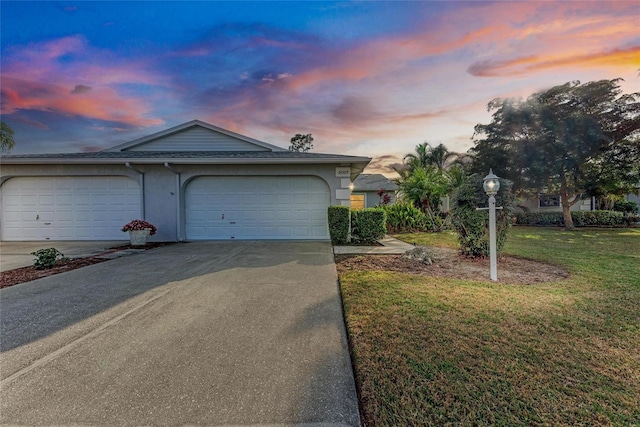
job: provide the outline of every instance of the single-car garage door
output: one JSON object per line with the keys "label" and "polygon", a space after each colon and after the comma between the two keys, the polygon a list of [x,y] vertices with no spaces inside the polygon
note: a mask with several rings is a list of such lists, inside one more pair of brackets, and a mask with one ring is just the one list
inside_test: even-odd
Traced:
{"label": "single-car garage door", "polygon": [[2,240],[126,240],[129,236],[121,231],[122,226],[131,220],[140,217],[141,211],[140,189],[138,183],[130,178],[119,176],[103,176],[99,177],[22,177],[9,179],[1,186],[2,200]]}
{"label": "single-car garage door", "polygon": [[303,176],[278,177],[268,176],[255,177],[199,177],[190,182],[185,192],[186,236],[188,240],[229,239],[328,239],[327,209],[330,199],[328,185],[318,177]]}

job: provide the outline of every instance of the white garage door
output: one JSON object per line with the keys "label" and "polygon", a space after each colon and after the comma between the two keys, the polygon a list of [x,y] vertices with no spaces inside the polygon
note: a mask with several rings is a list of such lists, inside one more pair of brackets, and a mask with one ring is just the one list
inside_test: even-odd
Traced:
{"label": "white garage door", "polygon": [[2,185],[2,240],[128,240],[128,235],[120,231],[123,225],[132,220],[140,217],[140,189],[138,183],[127,177],[111,176],[107,177],[29,177],[11,178]]}
{"label": "white garage door", "polygon": [[328,239],[327,209],[330,200],[328,186],[320,178],[300,176],[284,177],[263,177],[200,177],[195,179],[188,185],[185,195],[186,225],[186,238],[192,240],[223,239]]}

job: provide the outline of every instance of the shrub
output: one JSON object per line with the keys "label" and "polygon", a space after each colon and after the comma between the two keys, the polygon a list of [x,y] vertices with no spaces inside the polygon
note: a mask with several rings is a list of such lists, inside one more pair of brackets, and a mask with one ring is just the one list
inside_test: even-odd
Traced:
{"label": "shrub", "polygon": [[63,260],[68,259],[61,252],[54,248],[50,248],[46,249],[41,249],[31,253],[32,255],[36,256],[33,266],[37,269],[49,269],[54,267],[58,259]]}
{"label": "shrub", "polygon": [[387,230],[386,227],[386,214],[384,209],[380,208],[369,208],[352,212],[351,217],[352,238],[357,241],[365,243],[373,243],[384,237]]}
{"label": "shrub", "polygon": [[348,241],[350,221],[350,208],[347,206],[329,206],[328,211],[328,218],[330,237],[333,244],[346,244]]}
{"label": "shrub", "polygon": [[[451,212],[451,219],[452,225],[458,235],[461,254],[476,257],[489,255],[489,215],[488,210],[477,211],[476,207],[488,207],[488,197],[482,188],[483,179],[476,175],[472,175],[462,186],[458,188],[454,196]],[[508,228],[511,224],[511,211],[514,199],[511,193],[512,182],[500,178],[500,190],[496,196],[496,207],[503,206],[502,210],[496,210],[496,234],[497,252],[501,251],[506,241]]]}
{"label": "shrub", "polygon": [[638,212],[638,205],[636,202],[630,201],[616,201],[613,206],[613,211],[615,211],[624,213],[629,214],[634,214]]}
{"label": "shrub", "polygon": [[[399,202],[392,205],[388,205],[383,207],[386,213],[386,220],[388,232],[395,233],[421,231],[419,232],[432,231],[441,227],[442,223],[442,219],[438,216],[434,216],[433,220],[421,210],[417,208],[412,204]],[[435,228],[433,222],[436,221]]]}
{"label": "shrub", "polygon": [[[599,226],[620,226],[629,225],[631,221],[621,212],[600,210],[594,211],[572,211],[571,216],[576,227]],[[544,226],[564,226],[563,212],[528,212],[526,213],[518,213],[514,215],[516,219],[515,223],[518,225]]]}

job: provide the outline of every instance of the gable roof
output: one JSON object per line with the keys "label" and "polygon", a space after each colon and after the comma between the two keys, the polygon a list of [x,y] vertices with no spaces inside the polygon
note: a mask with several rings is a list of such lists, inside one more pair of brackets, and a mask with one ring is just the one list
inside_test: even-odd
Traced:
{"label": "gable roof", "polygon": [[[0,162],[4,165],[41,165],[62,164],[73,165],[80,164],[89,165],[122,164],[127,165],[131,164],[148,165],[156,164],[197,165],[242,164],[246,165],[259,164],[299,164],[303,165],[322,164],[333,164],[351,167],[351,180],[360,174],[372,159],[368,157],[320,153],[308,153],[294,152],[235,133],[200,121],[195,120],[185,124],[98,152],[44,154],[0,155]],[[153,149],[154,143],[170,136],[189,131],[191,128],[217,132],[238,141],[240,149],[222,150],[220,148],[207,150],[191,149],[192,143],[188,142],[166,150]]]}
{"label": "gable roof", "polygon": [[286,149],[233,132],[198,120],[192,121],[125,143],[103,150],[107,152],[122,151],[287,151]]}
{"label": "gable roof", "polygon": [[387,191],[396,191],[398,188],[397,184],[396,184],[383,175],[381,174],[360,174],[353,182],[353,192],[364,191],[377,191],[381,189],[381,188]]}

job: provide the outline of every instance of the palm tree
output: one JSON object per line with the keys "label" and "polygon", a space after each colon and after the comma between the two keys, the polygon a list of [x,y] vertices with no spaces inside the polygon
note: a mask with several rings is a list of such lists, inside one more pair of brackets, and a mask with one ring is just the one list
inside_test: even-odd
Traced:
{"label": "palm tree", "polygon": [[396,181],[400,188],[400,192],[409,200],[426,213],[430,214],[434,211],[439,210],[441,197],[447,197],[459,187],[465,180],[467,176],[467,169],[465,165],[469,163],[470,159],[469,155],[449,151],[447,147],[441,143],[434,147],[425,142],[416,146],[415,153],[408,153],[404,158],[404,167],[395,170],[400,176]]}
{"label": "palm tree", "polygon": [[445,145],[441,143],[433,148],[428,142],[425,142],[416,146],[415,153],[409,153],[405,155],[404,160],[409,169],[414,169],[418,167],[427,168],[425,167],[433,166],[440,172],[444,170],[450,165],[454,163],[464,156],[455,152],[449,151]]}

